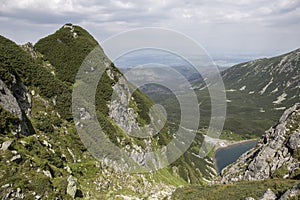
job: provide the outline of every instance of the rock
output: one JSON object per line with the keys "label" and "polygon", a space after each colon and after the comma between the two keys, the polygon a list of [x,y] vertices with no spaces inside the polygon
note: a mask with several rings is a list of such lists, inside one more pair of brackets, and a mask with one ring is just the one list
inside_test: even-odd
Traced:
{"label": "rock", "polygon": [[292,187],[293,188],[289,190],[284,193],[279,199],[280,200],[287,200],[293,197],[299,197],[300,187],[300,183],[298,183],[298,184]]}
{"label": "rock", "polygon": [[23,193],[22,195],[22,190],[19,188],[17,188],[17,190],[15,194],[15,197],[20,199],[24,199],[25,195]]}
{"label": "rock", "polygon": [[76,163],[76,159],[74,154],[72,150],[71,149],[67,147],[67,149],[69,153],[73,159],[73,162]]}
{"label": "rock", "polygon": [[72,172],[71,168],[67,165],[67,166],[63,168],[67,170],[66,171],[70,174],[72,174]]}
{"label": "rock", "polygon": [[51,172],[47,170],[43,170],[44,175],[50,178],[53,178]]}
{"label": "rock", "polygon": [[72,175],[66,180],[68,181],[67,190],[67,194],[68,194],[74,199],[76,196],[77,188],[76,184],[76,180]]}
{"label": "rock", "polygon": [[43,141],[42,143],[44,143],[42,144],[49,148],[52,148],[52,146],[48,141],[44,140]]}
{"label": "rock", "polygon": [[296,104],[294,106],[284,111],[284,112],[280,118],[279,121],[279,123],[283,123],[283,122],[287,121],[287,120],[290,116],[297,108],[297,107],[300,105]]}
{"label": "rock", "polygon": [[15,155],[19,154],[18,153],[16,150],[12,150],[11,153]]}
{"label": "rock", "polygon": [[245,200],[256,200],[252,197],[246,197]]}
{"label": "rock", "polygon": [[33,44],[31,42],[27,42],[26,44],[20,46],[24,49],[24,50],[28,52],[33,58],[37,58],[37,53],[35,52]]}
{"label": "rock", "polygon": [[221,175],[221,183],[225,183],[239,181],[245,181],[262,180],[273,177],[274,173],[280,168],[283,167],[288,170],[282,178],[288,178],[295,170],[299,169],[300,162],[295,158],[293,158],[292,152],[296,149],[300,147],[300,135],[299,131],[300,127],[296,127],[296,131],[290,133],[290,126],[295,123],[294,121],[300,114],[300,104],[296,104],[296,105],[286,110],[280,119],[278,124],[270,128],[258,142],[258,144],[252,149],[246,152],[238,158],[236,162],[227,167],[222,170]]}
{"label": "rock", "polygon": [[20,133],[24,135],[30,135],[30,131],[29,127],[31,126],[30,122],[27,117],[31,115],[31,97],[26,92],[27,90],[24,84],[20,81],[13,75],[11,73],[11,75],[13,79],[11,89],[8,88],[4,82],[0,79],[0,104],[4,109],[18,117],[20,121],[19,124],[14,127],[13,134],[17,137],[18,137],[18,133]]}
{"label": "rock", "polygon": [[2,199],[3,200],[9,200],[13,198],[10,198],[12,195],[14,191],[12,189],[10,190],[6,193]]}
{"label": "rock", "polygon": [[18,154],[18,155],[11,157],[13,158],[9,161],[19,163],[23,160],[22,159],[21,155]]}
{"label": "rock", "polygon": [[83,120],[90,120],[91,119],[91,115],[90,114],[87,110],[86,108],[80,108],[80,119]]}
{"label": "rock", "polygon": [[10,145],[11,147],[12,142],[13,141],[9,140],[4,142],[3,141],[1,149],[3,151],[7,151],[5,150],[9,149]]}
{"label": "rock", "polygon": [[267,189],[267,191],[263,194],[264,195],[257,200],[275,200],[278,198],[276,196],[271,189]]}
{"label": "rock", "polygon": [[2,186],[0,187],[4,189],[11,187],[11,184],[6,184]]}
{"label": "rock", "polygon": [[300,132],[294,132],[290,137],[288,144],[288,146],[293,150],[297,150],[295,149],[300,148]]}

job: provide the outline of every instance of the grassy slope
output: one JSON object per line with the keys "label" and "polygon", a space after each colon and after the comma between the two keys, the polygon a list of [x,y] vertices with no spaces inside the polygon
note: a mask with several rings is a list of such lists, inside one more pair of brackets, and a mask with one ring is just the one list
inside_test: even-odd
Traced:
{"label": "grassy slope", "polygon": [[[25,84],[29,91],[34,89],[35,93],[32,98],[32,115],[30,119],[36,134],[28,137],[13,138],[8,132],[13,123],[13,116],[8,123],[1,121],[5,130],[0,136],[0,141],[13,140],[10,151],[0,152],[1,173],[0,178],[0,185],[11,183],[14,190],[19,187],[27,194],[26,198],[33,198],[32,191],[46,198],[51,199],[58,197],[66,199],[70,198],[66,193],[67,179],[70,174],[66,169],[70,166],[73,176],[78,179],[77,188],[86,194],[88,191],[93,198],[104,198],[109,194],[113,195],[123,193],[139,196],[144,195],[135,192],[132,188],[138,188],[142,186],[139,182],[141,178],[140,175],[115,174],[92,157],[82,143],[75,130],[71,115],[71,93],[75,74],[88,50],[92,49],[96,43],[94,39],[84,30],[76,26],[75,31],[79,33],[76,39],[69,37],[71,30],[62,28],[55,33],[39,41],[35,46],[38,55],[38,59],[33,59],[29,54],[13,42],[1,36],[0,40],[1,56],[0,68],[1,78],[10,88],[12,81],[10,74],[13,74]],[[145,177],[154,185],[160,182],[177,186],[187,184],[188,178],[196,183],[202,182],[200,172],[194,172],[194,167],[189,164],[192,158],[186,160],[183,156],[175,165],[183,167],[178,173],[183,177],[176,177],[171,168],[161,170]],[[113,142],[118,131],[106,116],[107,112],[106,104],[111,90],[112,80],[105,76],[98,85],[102,87],[97,93],[99,117],[103,117],[101,121],[106,123]],[[137,112],[141,117],[141,123],[146,123],[150,120],[147,114],[152,103],[150,99],[138,90],[135,94]],[[158,134],[158,146],[166,144],[170,139],[168,135]],[[21,163],[9,162],[13,156],[12,149],[22,156]],[[0,188],[0,196],[7,193],[8,189]],[[43,171],[50,171],[52,178],[46,177]],[[1,116],[10,117],[6,112],[1,112]],[[114,73],[120,73],[111,63]],[[201,161],[199,166],[205,167],[206,163]],[[51,102],[56,96],[56,105]],[[72,155],[69,150],[75,155],[75,161]],[[110,180],[110,184],[102,184]],[[84,39],[77,43],[80,38]],[[122,189],[117,185],[122,185]]]}
{"label": "grassy slope", "polygon": [[[62,73],[64,74],[68,73],[73,75],[67,80],[64,75],[58,78],[67,83],[72,83],[76,74],[76,70],[68,71],[69,65],[76,69],[81,65],[82,60],[87,53],[85,50],[81,51],[77,49],[92,49],[95,44],[95,40],[84,30],[77,26],[73,26],[75,27],[74,31],[78,33],[78,38],[74,39],[68,28],[60,28],[57,32],[42,39],[34,46],[44,56],[43,60],[48,60],[55,68],[58,74]],[[108,109],[106,104],[109,102],[112,91],[111,85],[112,85],[118,80],[112,81],[105,73],[100,81],[96,96],[97,101],[96,104],[96,108],[98,111],[98,118],[103,127],[106,127],[106,132],[109,133],[109,138],[114,142],[116,142],[116,136],[121,136],[114,133],[121,133],[111,122],[106,119]],[[190,155],[188,153],[186,158],[182,156],[174,165],[180,168],[180,173],[186,180],[190,179],[194,183],[200,183],[202,180],[202,176],[209,176],[205,168],[206,162]],[[142,125],[148,124],[150,120],[148,113],[150,107],[153,105],[153,101],[143,93],[137,90],[133,95],[136,106],[132,106],[139,113],[139,123]],[[168,131],[170,124],[168,124],[160,133],[153,137],[158,141],[157,146],[159,147],[153,146],[154,149],[167,144],[172,138]],[[83,39],[76,41],[80,38],[87,38],[85,43],[89,45],[88,47],[82,47]],[[135,142],[144,146],[143,141],[135,138]],[[116,77],[119,72],[111,62]],[[196,167],[191,166],[190,161],[194,161],[196,163]],[[202,140],[196,140],[197,145],[201,144]],[[195,171],[197,167],[201,172]],[[77,55],[78,53],[81,55],[75,56],[73,54]],[[78,60],[75,63],[74,59]],[[182,166],[184,166],[182,170]],[[190,178],[186,177],[190,176]]]}
{"label": "grassy slope", "polygon": [[226,199],[243,200],[247,197],[252,197],[256,199],[262,196],[265,191],[269,188],[278,196],[282,195],[282,194],[300,181],[295,180],[291,180],[277,179],[275,180],[258,181],[252,182],[240,182],[232,184],[224,185],[204,186],[190,186],[182,188],[177,189],[175,193],[173,194],[171,199],[177,200],[181,199],[200,200],[221,200]]}

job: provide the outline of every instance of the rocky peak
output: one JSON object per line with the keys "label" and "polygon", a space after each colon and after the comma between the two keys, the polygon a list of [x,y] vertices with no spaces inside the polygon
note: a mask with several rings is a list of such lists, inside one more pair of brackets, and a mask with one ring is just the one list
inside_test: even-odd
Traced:
{"label": "rocky peak", "polygon": [[33,44],[30,42],[28,42],[23,45],[21,45],[21,48],[28,52],[33,58],[37,58],[37,53],[35,52]]}
{"label": "rocky peak", "polygon": [[225,183],[244,180],[262,180],[276,176],[283,176],[280,178],[288,178],[292,176],[295,170],[299,168],[299,155],[298,157],[300,146],[300,104],[296,104],[285,111],[275,126],[266,131],[255,147],[242,155],[236,162],[222,170],[221,176],[222,176],[221,182]]}

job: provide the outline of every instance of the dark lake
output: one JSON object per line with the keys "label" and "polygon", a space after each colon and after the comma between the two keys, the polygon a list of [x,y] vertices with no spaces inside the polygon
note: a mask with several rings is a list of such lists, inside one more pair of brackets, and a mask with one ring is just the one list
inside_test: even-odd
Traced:
{"label": "dark lake", "polygon": [[257,144],[257,141],[248,141],[250,142],[246,142],[229,146],[227,147],[218,149],[215,153],[216,167],[217,165],[218,172],[221,172],[222,169],[232,163],[236,161],[240,155],[252,148]]}

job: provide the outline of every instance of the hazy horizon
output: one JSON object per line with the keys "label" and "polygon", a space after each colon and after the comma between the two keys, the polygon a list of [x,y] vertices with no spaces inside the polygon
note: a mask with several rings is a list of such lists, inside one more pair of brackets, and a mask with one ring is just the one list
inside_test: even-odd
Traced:
{"label": "hazy horizon", "polygon": [[97,39],[100,44],[108,38],[116,34],[133,29],[147,27],[157,27],[171,29],[182,33],[192,38],[205,48],[216,63],[221,66],[230,66],[237,63],[264,57],[270,57],[291,51],[300,47],[300,11],[300,2],[291,0],[257,1],[244,0],[238,2],[230,0],[224,1],[216,0],[210,1],[204,0],[200,1],[192,0],[183,1],[179,0],[168,0],[126,1],[112,0],[103,2],[97,1],[69,0],[46,1],[34,0],[3,0],[0,6],[1,35],[5,36],[19,44],[30,42],[35,43],[39,39],[54,32],[66,23],[71,23],[79,25],[86,29]]}

